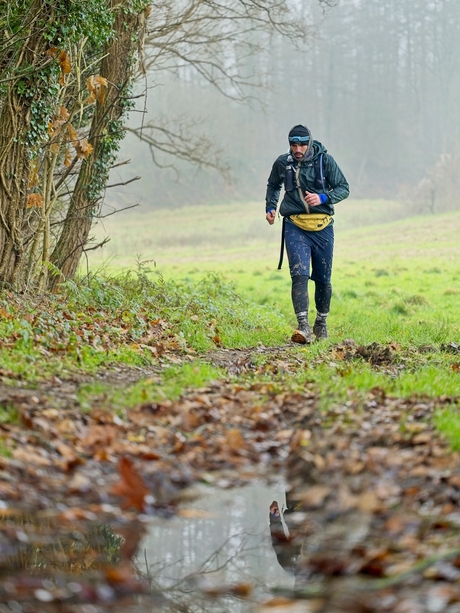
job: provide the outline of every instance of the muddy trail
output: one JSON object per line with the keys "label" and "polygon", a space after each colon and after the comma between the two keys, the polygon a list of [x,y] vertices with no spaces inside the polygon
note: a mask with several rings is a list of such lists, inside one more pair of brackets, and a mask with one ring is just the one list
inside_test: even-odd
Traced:
{"label": "muddy trail", "polygon": [[[3,452],[0,458],[1,542],[0,611],[70,611],[85,613],[112,611],[293,611],[395,613],[460,612],[460,458],[433,429],[431,417],[439,409],[454,406],[458,398],[393,398],[374,388],[364,399],[351,393],[347,401],[324,411],[321,395],[308,385],[300,392],[270,381],[270,375],[295,372],[306,358],[302,351],[260,347],[252,350],[217,350],[203,358],[227,370],[229,378],[185,393],[176,401],[145,402],[126,410],[122,417],[108,410],[102,397],[83,410],[77,393],[81,386],[99,381],[120,389],[140,379],[155,381],[160,369],[109,368],[94,378],[79,375],[64,381],[57,378],[29,387],[1,372],[0,409],[17,418],[0,423]],[[292,580],[289,588],[273,585],[261,599],[250,578],[232,584],[195,580],[180,592],[188,597],[179,601],[139,570],[139,546],[152,520],[194,516],[193,505],[203,484],[217,491],[243,487],[255,482],[268,484],[283,479],[287,500],[273,502],[263,521],[270,539],[273,559]],[[398,369],[397,346],[358,346],[346,340],[320,359],[341,361],[362,359],[381,369]],[[251,372],[265,381],[248,382],[238,376]]]}

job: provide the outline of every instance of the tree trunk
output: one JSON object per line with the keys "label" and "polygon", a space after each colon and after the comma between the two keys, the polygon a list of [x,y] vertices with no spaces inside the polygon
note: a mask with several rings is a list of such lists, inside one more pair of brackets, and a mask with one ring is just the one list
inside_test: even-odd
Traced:
{"label": "tree trunk", "polygon": [[28,130],[30,109],[19,98],[14,91],[13,85],[0,115],[0,261],[0,280],[1,284],[15,285],[23,264],[24,246],[23,224],[26,211],[28,182],[30,171],[30,162],[28,152],[21,140]]}
{"label": "tree trunk", "polygon": [[34,87],[34,99],[40,98],[40,88],[33,85],[32,68],[39,63],[47,44],[41,36],[38,16],[40,15],[40,1],[36,0],[31,3],[26,21],[30,24],[23,43],[16,51],[11,59],[18,73],[28,67],[29,71],[22,79],[23,92],[19,93],[19,78],[9,81],[3,105],[0,110],[0,283],[15,287],[19,282],[24,263],[25,247],[25,223],[27,212],[28,185],[31,167],[31,148],[28,140],[30,128],[32,95],[30,91],[23,90]]}
{"label": "tree trunk", "polygon": [[112,163],[117,152],[123,129],[120,121],[128,106],[129,87],[134,71],[134,58],[145,22],[145,13],[135,14],[123,10],[128,3],[122,0],[116,5],[115,38],[107,45],[101,65],[100,75],[109,82],[107,94],[103,103],[96,102],[97,107],[92,120],[88,141],[94,149],[89,157],[83,160],[81,169],[71,199],[60,237],[50,258],[51,263],[59,269],[61,274],[50,279],[50,288],[54,289],[64,279],[70,279],[74,277],[91,229],[94,216],[98,209],[103,196]]}

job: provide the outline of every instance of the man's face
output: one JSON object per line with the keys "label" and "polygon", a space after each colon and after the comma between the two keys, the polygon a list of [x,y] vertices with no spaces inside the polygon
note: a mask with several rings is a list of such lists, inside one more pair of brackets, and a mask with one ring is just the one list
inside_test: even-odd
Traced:
{"label": "man's face", "polygon": [[304,155],[307,149],[308,145],[308,143],[304,144],[296,143],[291,143],[290,146],[291,151],[293,156],[296,160],[300,160]]}

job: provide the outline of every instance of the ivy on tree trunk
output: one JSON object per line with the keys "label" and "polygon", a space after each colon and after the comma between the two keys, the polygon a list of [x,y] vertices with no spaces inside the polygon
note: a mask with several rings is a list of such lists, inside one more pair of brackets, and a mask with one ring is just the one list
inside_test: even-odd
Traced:
{"label": "ivy on tree trunk", "polygon": [[0,115],[0,282],[12,286],[18,285],[24,268],[24,258],[28,235],[32,229],[26,225],[27,211],[28,187],[31,167],[30,140],[34,130],[34,116],[31,107],[43,98],[45,87],[39,82],[31,89],[29,78],[33,71],[38,69],[44,51],[48,43],[41,35],[40,2],[35,0],[30,5],[24,16],[21,41],[6,56],[13,66],[11,72],[19,75],[18,79],[7,80]]}
{"label": "ivy on tree trunk", "polygon": [[116,14],[114,25],[115,37],[105,48],[100,73],[109,83],[108,91],[103,103],[97,102],[88,139],[93,148],[92,154],[83,161],[59,239],[49,261],[61,272],[50,279],[50,287],[54,288],[64,278],[72,278],[75,274],[92,226],[94,216],[97,211],[106,186],[111,166],[115,160],[124,131],[121,119],[130,106],[129,94],[134,68],[134,59],[145,24],[145,14],[129,10],[129,3],[121,1],[115,6]]}

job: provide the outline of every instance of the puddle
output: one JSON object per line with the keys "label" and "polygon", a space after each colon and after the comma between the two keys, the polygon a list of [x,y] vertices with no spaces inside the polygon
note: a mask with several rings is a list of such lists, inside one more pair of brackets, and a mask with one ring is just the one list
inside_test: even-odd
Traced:
{"label": "puddle", "polygon": [[242,488],[223,490],[203,487],[203,495],[169,518],[145,517],[140,521],[129,521],[120,516],[118,521],[104,524],[104,518],[83,511],[64,520],[58,516],[40,512],[27,514],[4,510],[0,522],[0,613],[44,613],[105,613],[118,611],[125,613],[187,613],[207,611],[214,613],[247,613],[259,611],[258,603],[268,600],[274,587],[291,588],[295,580],[278,562],[270,533],[269,510],[273,499],[283,506],[285,498],[283,484],[269,486],[257,483]]}
{"label": "puddle", "polygon": [[[292,587],[295,579],[279,565],[271,540],[269,521],[269,507],[274,499],[283,506],[285,498],[283,486],[268,486],[260,484],[254,484],[242,488],[209,492],[186,509],[186,517],[175,517],[169,520],[156,520],[151,524],[138,556],[140,570],[148,576],[152,586],[170,598],[176,604],[170,610],[188,610],[192,603],[195,608],[199,602],[202,607],[195,610],[217,611],[224,610],[230,613],[239,613],[254,611],[254,601],[262,601],[270,597],[270,590],[274,587]],[[219,601],[211,602],[209,594],[219,594]],[[221,594],[225,589],[236,592],[232,597]],[[241,594],[248,598],[240,599]]]}

